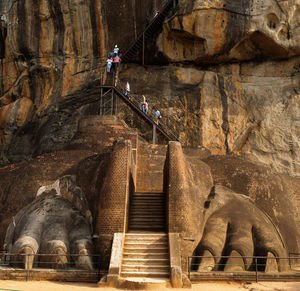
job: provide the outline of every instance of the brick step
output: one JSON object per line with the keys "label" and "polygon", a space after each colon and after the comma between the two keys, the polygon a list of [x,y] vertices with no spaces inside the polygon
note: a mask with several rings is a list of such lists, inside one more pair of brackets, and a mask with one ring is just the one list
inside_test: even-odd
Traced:
{"label": "brick step", "polygon": [[141,272],[123,271],[125,272],[121,272],[121,276],[124,277],[147,277],[164,278],[169,278],[170,274],[170,272],[168,271],[159,271],[161,272],[147,271]]}
{"label": "brick step", "polygon": [[170,268],[171,267],[167,264],[163,265],[128,265],[122,264],[121,271],[121,272],[126,271],[131,271],[138,272],[143,271],[141,272],[147,271],[151,271],[158,272],[163,271],[168,272]]}

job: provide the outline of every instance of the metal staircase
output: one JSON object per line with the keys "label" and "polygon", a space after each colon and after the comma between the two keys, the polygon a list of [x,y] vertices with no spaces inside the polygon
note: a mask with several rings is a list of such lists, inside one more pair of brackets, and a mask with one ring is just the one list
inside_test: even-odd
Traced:
{"label": "metal staircase", "polygon": [[[117,98],[121,99],[134,112],[144,119],[147,123],[151,125],[153,129],[152,131],[153,143],[155,144],[157,139],[156,134],[157,130],[167,141],[178,141],[178,134],[167,128],[167,125],[158,124],[148,115],[141,110],[137,101],[131,100],[123,94],[123,90],[117,86],[118,76],[118,72],[112,72],[110,73],[106,73],[105,83],[101,86],[101,90],[99,114],[102,115],[115,115],[117,111]],[[144,62],[144,50],[145,40],[149,39],[156,32],[161,28],[165,18],[171,10],[176,8],[178,0],[163,0],[161,6],[162,7],[135,41],[134,40],[122,56],[122,62],[127,62],[134,58],[139,51],[143,48],[143,64]]]}
{"label": "metal staircase", "polygon": [[154,33],[161,29],[163,23],[165,18],[172,9],[173,8],[175,8],[178,2],[177,0],[165,0],[162,4],[161,9],[158,13],[150,22],[144,30],[137,38],[135,41],[133,41],[129,47],[122,56],[122,62],[128,62],[135,57],[137,53],[141,50],[143,51],[143,64],[144,62],[144,51],[145,41],[152,37]]}
{"label": "metal staircase", "polygon": [[116,114],[117,110],[117,97],[124,103],[129,106],[132,111],[141,117],[142,117],[144,121],[151,125],[153,129],[153,143],[155,144],[157,139],[156,132],[157,132],[163,136],[165,140],[170,141],[178,141],[178,136],[165,126],[158,124],[148,115],[143,112],[135,101],[131,100],[123,94],[122,89],[115,86],[101,86],[100,106],[99,115],[112,115]]}

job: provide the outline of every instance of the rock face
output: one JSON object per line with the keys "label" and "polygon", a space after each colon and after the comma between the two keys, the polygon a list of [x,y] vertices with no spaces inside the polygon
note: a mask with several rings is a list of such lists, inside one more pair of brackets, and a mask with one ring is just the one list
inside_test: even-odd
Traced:
{"label": "rock face", "polygon": [[239,1],[221,0],[217,1],[201,0],[195,0],[191,1],[180,1],[180,9],[174,18],[165,24],[163,32],[158,41],[159,49],[172,61],[179,62],[183,61],[202,62],[214,62],[238,60],[249,60],[255,58],[284,58],[296,55],[300,53],[298,20],[299,16],[299,1],[259,0],[245,0]]}
{"label": "rock face", "polygon": [[[181,247],[182,251],[181,255],[185,271],[187,267],[187,257],[191,254],[203,256],[208,256],[200,261],[195,261],[192,266],[203,271],[216,270],[234,271],[238,270],[251,270],[252,259],[248,258],[241,258],[240,256],[252,257],[254,255],[285,257],[290,253],[297,252],[299,245],[299,235],[291,238],[290,234],[300,226],[294,222],[297,215],[297,209],[292,203],[297,186],[286,177],[272,174],[266,167],[262,167],[233,156],[210,156],[202,162],[196,152],[184,153],[179,143],[171,142],[169,145],[167,166],[168,172],[168,224],[170,232],[180,232],[182,236]],[[288,270],[289,266],[286,261],[276,262],[276,269],[280,271]],[[221,255],[232,256],[227,260],[221,260]]]}
{"label": "rock face", "polygon": [[[231,1],[181,0],[175,16],[169,15],[160,34],[156,40],[157,48],[148,42],[147,61],[155,60],[156,64],[169,62],[169,66],[159,67],[122,66],[121,80],[130,80],[133,94],[146,94],[150,105],[158,105],[167,124],[180,134],[180,140],[184,145],[205,147],[215,154],[233,153],[251,156],[266,164],[271,164],[276,171],[299,175],[299,60],[298,19],[300,1],[257,1],[251,0]],[[124,0],[117,2],[92,0],[86,1],[37,1],[23,0],[15,2],[6,0],[0,3],[0,63],[0,162],[5,164],[30,156],[64,148],[75,134],[79,116],[98,112],[96,107],[90,104],[99,98],[99,86],[104,70],[104,63],[107,52],[117,43],[125,50],[145,26],[146,20],[151,18],[154,10],[159,8],[159,1],[132,1]],[[171,63],[182,63],[175,66]]]}
{"label": "rock face", "polygon": [[[296,217],[297,212],[291,204],[298,199],[300,167],[300,37],[299,30],[300,2],[296,0],[289,1],[261,0],[179,0],[176,14],[170,13],[162,28],[146,46],[146,58],[148,66],[133,64],[122,65],[119,77],[121,82],[130,81],[132,98],[146,95],[151,109],[154,105],[160,109],[164,123],[176,133],[184,146],[200,147],[205,152],[209,151],[213,156],[206,159],[206,169],[211,168],[211,180],[206,183],[222,184],[216,188],[214,204],[225,203],[217,214],[211,212],[207,222],[207,232],[203,224],[204,237],[200,232],[198,243],[200,252],[208,252],[209,233],[216,231],[211,220],[236,221],[237,217],[231,217],[230,202],[250,216],[249,209],[253,210],[262,221],[263,234],[272,227],[266,215],[279,227],[289,251],[297,249],[285,231],[296,232],[300,225],[292,222]],[[78,184],[86,194],[93,218],[97,216],[97,201],[107,164],[106,153],[100,151],[102,141],[110,135],[93,134],[83,138],[85,130],[81,128],[77,133],[78,121],[90,114],[97,114],[101,81],[105,71],[105,61],[107,53],[117,43],[124,52],[143,29],[161,2],[152,0],[119,1],[99,0],[78,1],[48,0],[5,0],[0,2],[0,165],[9,165],[0,169],[0,199],[6,209],[0,213],[0,231],[1,239],[13,216],[23,207],[31,203],[38,186],[51,184],[57,179],[67,174],[77,174]],[[273,255],[283,254],[281,242],[274,230],[270,236],[264,234],[258,248],[271,251]],[[139,123],[120,107],[118,114],[132,127],[138,127]],[[283,174],[276,176],[254,167],[261,163],[270,166],[271,170]],[[244,224],[252,226],[260,233],[256,218],[251,216]],[[244,194],[254,200],[254,206],[243,196],[235,193]],[[271,239],[277,243],[273,250],[268,247]],[[272,180],[266,187],[259,187],[265,180]],[[89,145],[79,144],[91,139],[96,139]],[[23,160],[42,154],[30,162]],[[263,214],[258,207],[260,202],[264,205]],[[15,183],[21,176],[23,183]],[[107,141],[110,145],[114,142],[113,138]],[[291,209],[293,214],[285,215]],[[252,162],[244,162],[244,157]],[[22,160],[18,165],[12,163]],[[268,207],[268,198],[272,207]]]}
{"label": "rock face", "polygon": [[[117,43],[124,51],[144,26],[148,14],[159,5],[152,1],[107,1],[93,0],[83,1],[43,0],[35,1],[27,0],[15,1],[5,0],[0,2],[0,153],[2,163],[20,159],[25,156],[60,149],[69,141],[76,130],[76,126],[79,115],[86,113],[85,105],[99,98],[101,79],[104,71],[103,66],[106,60],[107,52]],[[126,20],[133,19],[132,23]]]}
{"label": "rock face", "polygon": [[131,91],[140,96],[144,93],[149,102],[150,110],[154,105],[160,108],[164,121],[172,130],[177,132],[180,141],[187,146],[204,146],[214,154],[223,155],[233,153],[250,157],[272,166],[277,171],[296,175],[300,175],[300,160],[299,143],[300,139],[299,74],[298,67],[299,57],[279,62],[270,61],[262,63],[252,62],[213,66],[204,68],[170,66],[164,67],[148,67],[130,66],[120,73],[121,80],[128,80],[132,85]]}

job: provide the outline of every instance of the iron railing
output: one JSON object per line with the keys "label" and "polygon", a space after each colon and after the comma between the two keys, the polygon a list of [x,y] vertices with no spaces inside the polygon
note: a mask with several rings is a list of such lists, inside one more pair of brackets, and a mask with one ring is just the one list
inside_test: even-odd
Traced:
{"label": "iron railing", "polygon": [[[103,275],[108,272],[105,270],[101,270],[101,258],[99,254],[73,254],[69,253],[65,254],[32,254],[10,253],[1,250],[0,255],[0,272],[2,271],[9,272],[13,267],[13,270],[23,271],[24,279],[29,280],[33,272],[41,271],[45,270],[54,270],[57,272],[75,273],[73,272],[76,271],[86,274],[95,278],[99,281]],[[87,268],[86,263],[84,262],[76,261],[76,258],[82,258],[85,257],[89,257],[92,268]],[[20,278],[20,275],[17,276]]]}
{"label": "iron railing", "polygon": [[[134,104],[141,112],[141,114],[143,114],[153,120],[155,119],[154,114],[154,109],[150,107],[149,106],[148,114],[145,114],[142,109],[142,96],[137,97],[137,95],[132,93],[128,95],[130,99]],[[179,139],[179,134],[175,131],[170,128],[166,123],[166,119],[165,116],[161,119],[159,119],[159,125],[167,134],[171,139],[171,140],[178,141]],[[125,83],[122,82],[118,80],[116,88],[121,92],[125,92]]]}
{"label": "iron railing", "polygon": [[160,29],[163,22],[165,18],[169,12],[173,8],[174,10],[176,6],[178,1],[176,0],[166,0],[162,1],[161,7],[157,14],[153,17],[152,18],[149,23],[145,28],[138,36],[129,46],[122,56],[122,58],[123,62],[127,62],[135,56],[139,50],[143,49],[143,65],[144,63],[144,57],[145,41],[151,37],[158,29]]}
{"label": "iron railing", "polygon": [[[251,256],[188,256],[188,276],[191,280],[191,275],[196,274],[200,274],[216,272],[227,274],[225,273],[235,274],[234,278],[239,278],[235,275],[245,273],[250,276],[252,275],[255,276],[255,281],[258,282],[259,278],[259,274],[283,274],[300,273],[300,257],[290,256],[291,252],[288,257],[283,257]],[[277,268],[284,268],[289,271],[271,271],[265,272],[267,265],[267,260],[275,260],[276,262]],[[226,266],[233,266],[240,267],[246,271],[234,271],[232,270],[228,271],[224,270]],[[232,259],[242,259],[244,263],[232,263],[228,264],[227,262],[229,258]],[[210,263],[204,264],[200,262],[204,259],[214,259],[214,263]],[[251,262],[248,264],[245,262],[247,261]],[[201,265],[201,270],[198,269]]]}

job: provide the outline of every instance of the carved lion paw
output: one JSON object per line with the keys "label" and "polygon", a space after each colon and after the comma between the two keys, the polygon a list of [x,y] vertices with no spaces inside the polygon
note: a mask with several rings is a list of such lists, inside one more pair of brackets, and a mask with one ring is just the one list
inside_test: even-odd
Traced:
{"label": "carved lion paw", "polygon": [[90,256],[92,245],[91,239],[92,229],[92,217],[87,205],[86,199],[81,189],[75,185],[75,176],[65,176],[51,185],[42,187],[38,190],[36,199],[24,208],[19,211],[9,226],[6,234],[5,243],[6,250],[14,256],[9,261],[20,262],[27,269],[31,269],[34,263],[38,263],[40,267],[46,267],[62,268],[69,264],[75,264],[77,268],[92,269],[93,267]]}

